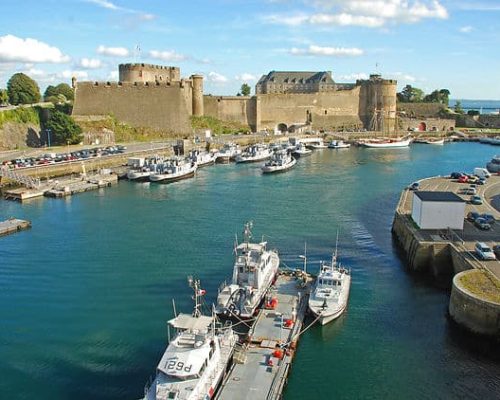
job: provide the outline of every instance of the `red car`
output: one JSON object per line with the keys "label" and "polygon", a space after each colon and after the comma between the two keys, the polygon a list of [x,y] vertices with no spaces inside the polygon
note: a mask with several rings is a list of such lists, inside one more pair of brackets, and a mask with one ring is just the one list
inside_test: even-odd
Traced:
{"label": "red car", "polygon": [[464,175],[463,174],[460,178],[459,176],[458,182],[461,183],[467,183],[468,181],[468,177]]}

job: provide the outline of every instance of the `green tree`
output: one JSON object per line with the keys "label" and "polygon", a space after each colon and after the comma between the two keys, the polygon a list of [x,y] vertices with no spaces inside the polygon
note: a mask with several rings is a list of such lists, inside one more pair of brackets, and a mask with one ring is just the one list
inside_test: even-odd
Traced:
{"label": "green tree", "polygon": [[32,79],[28,76],[22,73],[15,73],[9,80],[7,84],[7,89],[9,98],[9,102],[14,105],[23,104],[30,104],[39,102],[41,98],[40,94],[40,90],[37,83]]}
{"label": "green tree", "polygon": [[240,92],[242,96],[249,96],[251,92],[251,88],[250,87],[247,83],[243,83],[241,86]]}
{"label": "green tree", "polygon": [[421,89],[414,87],[410,85],[406,85],[401,92],[397,93],[397,97],[399,101],[404,102],[421,102],[423,98],[424,94],[424,93]]}
{"label": "green tree", "polygon": [[0,89],[0,105],[7,104],[9,99],[8,93],[6,89]]}
{"label": "green tree", "polygon": [[450,92],[448,89],[442,89],[438,90],[435,90],[431,93],[425,96],[423,101],[426,102],[434,102],[441,103],[445,105],[448,105]]}
{"label": "green tree", "polygon": [[464,114],[464,111],[461,105],[461,102],[457,100],[454,106],[454,109],[455,113],[460,114]]}
{"label": "green tree", "polygon": [[53,111],[44,126],[45,129],[50,129],[54,144],[77,144],[81,142],[83,138],[82,134],[82,130],[80,126],[76,124],[72,117],[60,111]]}
{"label": "green tree", "polygon": [[448,89],[441,89],[439,90],[440,98],[440,102],[448,106],[449,102],[449,98],[450,92]]}
{"label": "green tree", "polygon": [[46,90],[44,94],[44,99],[47,101],[53,101],[48,99],[50,98],[54,98],[60,96],[58,95],[63,95],[66,100],[74,100],[74,91],[72,87],[65,83],[61,83],[56,86],[50,85],[46,88]]}

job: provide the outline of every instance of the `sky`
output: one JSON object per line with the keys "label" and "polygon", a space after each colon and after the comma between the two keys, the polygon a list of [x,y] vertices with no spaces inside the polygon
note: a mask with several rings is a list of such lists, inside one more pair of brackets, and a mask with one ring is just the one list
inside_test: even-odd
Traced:
{"label": "sky", "polygon": [[23,72],[37,81],[43,91],[47,85],[63,82],[70,83],[72,75],[81,81],[113,81],[118,79],[118,64],[140,62],[181,67],[181,75],[187,77],[194,73],[204,74],[204,92],[216,95],[235,95],[244,82],[253,87],[261,76],[273,70],[304,71],[332,71],[335,82],[354,82],[376,72],[397,81],[400,90],[407,84],[423,89],[426,93],[443,88],[449,89],[452,98],[500,100],[500,0],[194,0],[190,1],[166,0],[0,0],[0,88],[4,87],[14,72]]}

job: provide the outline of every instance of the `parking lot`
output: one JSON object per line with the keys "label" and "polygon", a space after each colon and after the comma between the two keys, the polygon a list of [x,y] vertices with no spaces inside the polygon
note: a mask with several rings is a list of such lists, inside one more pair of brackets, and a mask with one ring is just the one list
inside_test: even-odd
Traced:
{"label": "parking lot", "polygon": [[[500,206],[500,176],[494,174],[481,185],[475,184],[475,188],[476,195],[480,196],[482,200],[482,204],[470,204],[472,194],[465,194],[465,189],[472,188],[469,182],[460,183],[457,179],[452,179],[448,177],[437,177],[420,180],[418,190],[423,191],[443,191],[455,193],[466,201],[466,205],[464,219],[464,227],[463,231],[446,232],[446,230],[439,231],[433,230],[420,230],[419,233],[425,240],[449,240],[451,233],[453,241],[463,241],[462,247],[471,253],[466,256],[471,259],[475,259],[474,247],[477,241],[484,242],[491,247],[500,244],[500,211],[496,208]],[[486,230],[482,230],[472,221],[467,220],[466,217],[469,212],[475,212],[479,214],[490,214],[493,218],[494,222],[490,224],[490,229]],[[411,190],[406,190],[403,196],[401,206],[405,213],[411,214],[413,194]],[[490,261],[480,261],[500,279],[500,260],[492,260]]]}

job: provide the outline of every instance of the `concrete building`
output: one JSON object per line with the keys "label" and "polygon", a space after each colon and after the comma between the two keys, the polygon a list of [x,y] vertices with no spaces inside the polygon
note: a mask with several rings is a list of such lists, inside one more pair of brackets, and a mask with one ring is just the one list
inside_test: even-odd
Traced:
{"label": "concrete building", "polygon": [[306,93],[331,92],[336,90],[335,83],[332,78],[331,72],[324,72],[276,71],[270,71],[267,75],[263,75],[256,85],[255,92],[257,94],[284,93]]}
{"label": "concrete building", "polygon": [[414,222],[418,225],[420,229],[448,229],[463,230],[465,211],[465,201],[454,193],[450,192],[424,191],[415,191],[413,194],[412,213],[411,215]]}

